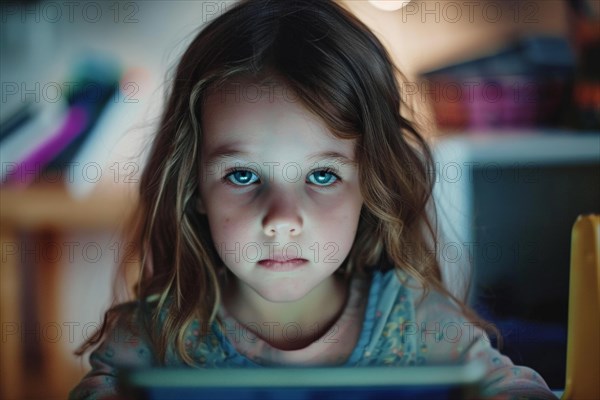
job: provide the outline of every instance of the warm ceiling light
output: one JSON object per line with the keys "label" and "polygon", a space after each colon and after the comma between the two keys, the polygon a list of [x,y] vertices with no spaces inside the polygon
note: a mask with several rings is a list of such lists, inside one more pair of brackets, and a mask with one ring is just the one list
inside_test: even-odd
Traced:
{"label": "warm ceiling light", "polygon": [[387,11],[395,11],[400,9],[407,5],[411,0],[368,0],[372,5],[379,9]]}

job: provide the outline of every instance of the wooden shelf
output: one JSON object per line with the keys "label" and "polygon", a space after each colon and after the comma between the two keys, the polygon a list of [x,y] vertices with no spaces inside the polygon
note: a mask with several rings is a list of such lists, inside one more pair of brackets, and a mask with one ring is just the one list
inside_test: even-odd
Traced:
{"label": "wooden shelf", "polygon": [[21,229],[35,229],[46,228],[69,229],[76,228],[110,229],[119,227],[134,208],[137,200],[137,193],[129,188],[112,187],[96,191],[86,198],[81,200],[73,198],[64,187],[56,185],[46,185],[44,186],[34,186],[24,189],[16,187],[8,187],[0,189],[0,221],[3,225],[7,225]]}

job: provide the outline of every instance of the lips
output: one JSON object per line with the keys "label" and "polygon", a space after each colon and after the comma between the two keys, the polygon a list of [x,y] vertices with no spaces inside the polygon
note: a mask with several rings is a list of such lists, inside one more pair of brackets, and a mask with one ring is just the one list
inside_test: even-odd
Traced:
{"label": "lips", "polygon": [[268,259],[259,261],[258,264],[263,267],[268,269],[280,271],[289,271],[294,270],[300,268],[305,265],[308,261],[306,259],[298,258],[283,260],[279,261],[276,259]]}

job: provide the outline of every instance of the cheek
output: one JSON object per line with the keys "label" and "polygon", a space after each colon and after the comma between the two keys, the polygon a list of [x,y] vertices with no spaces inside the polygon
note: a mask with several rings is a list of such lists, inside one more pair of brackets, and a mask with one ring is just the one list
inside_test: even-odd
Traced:
{"label": "cheek", "polygon": [[319,225],[319,230],[318,234],[322,241],[326,243],[333,243],[337,245],[336,247],[341,251],[345,251],[349,249],[355,237],[357,224],[354,217],[349,215],[342,215],[337,218],[331,218],[328,220],[323,220]]}
{"label": "cheek", "polygon": [[[251,232],[250,226],[251,226],[252,215],[248,212],[243,212],[229,211],[221,207],[219,212],[208,213],[208,218],[212,236],[215,243],[227,243],[232,244],[239,243],[242,247],[245,242],[245,236]],[[228,245],[227,248],[234,248],[234,245]]]}
{"label": "cheek", "polygon": [[319,228],[318,236],[325,242],[334,242],[340,252],[345,252],[349,250],[355,237],[359,219],[362,202],[358,201],[351,201],[347,198],[345,199],[340,199],[330,208],[323,210],[317,218],[316,223]]}

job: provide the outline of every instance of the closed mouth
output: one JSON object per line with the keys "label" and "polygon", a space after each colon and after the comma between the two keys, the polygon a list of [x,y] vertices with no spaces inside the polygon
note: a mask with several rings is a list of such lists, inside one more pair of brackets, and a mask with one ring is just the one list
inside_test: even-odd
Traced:
{"label": "closed mouth", "polygon": [[279,261],[271,259],[262,260],[257,263],[266,268],[276,270],[280,270],[280,271],[297,269],[307,263],[307,259],[298,258],[293,259],[289,259],[285,261]]}

